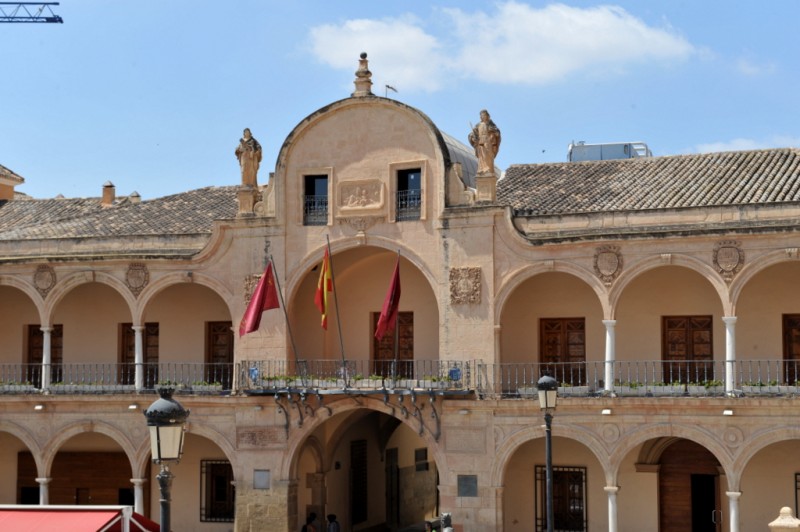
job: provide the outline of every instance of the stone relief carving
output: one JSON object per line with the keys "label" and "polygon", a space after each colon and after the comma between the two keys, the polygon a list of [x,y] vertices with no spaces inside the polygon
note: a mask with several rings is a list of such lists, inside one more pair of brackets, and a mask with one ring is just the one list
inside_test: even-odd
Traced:
{"label": "stone relief carving", "polygon": [[481,297],[481,267],[466,267],[464,268],[451,268],[449,276],[450,280],[451,304],[476,304],[480,303]]}
{"label": "stone relief carving", "polygon": [[48,265],[39,265],[33,276],[33,281],[34,285],[39,292],[42,298],[46,298],[49,292],[54,286],[56,282],[56,275],[54,269]]}
{"label": "stone relief carving", "polygon": [[619,439],[621,432],[619,427],[615,424],[604,424],[601,430],[602,436],[605,441],[609,443],[614,443]]}
{"label": "stone relief carving", "polygon": [[249,274],[244,279],[244,301],[245,305],[249,304],[251,298],[260,279],[262,275],[260,274]]}
{"label": "stone relief carving", "polygon": [[744,263],[744,251],[742,250],[738,241],[729,240],[718,242],[714,248],[712,261],[714,266],[727,282],[730,282],[733,278],[741,269]]}
{"label": "stone relief carving", "polygon": [[603,246],[596,249],[594,260],[594,269],[596,274],[606,286],[610,286],[622,271],[623,261],[619,246]]}
{"label": "stone relief carving", "polygon": [[356,184],[352,183],[342,183],[339,189],[339,207],[346,210],[353,209],[360,209],[381,207],[383,203],[382,198],[382,186],[380,182],[365,182]]}
{"label": "stone relief carving", "polygon": [[126,284],[134,296],[138,297],[142,290],[146,287],[149,282],[149,272],[146,265],[142,263],[131,263],[126,273],[126,279],[125,277]]}

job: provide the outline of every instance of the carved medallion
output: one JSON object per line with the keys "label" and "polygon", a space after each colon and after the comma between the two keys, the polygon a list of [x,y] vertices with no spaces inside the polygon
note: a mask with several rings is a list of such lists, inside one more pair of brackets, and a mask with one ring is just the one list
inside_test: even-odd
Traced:
{"label": "carved medallion", "polygon": [[126,283],[131,292],[137,297],[149,282],[149,272],[146,265],[142,263],[131,263],[126,274]]}
{"label": "carved medallion", "polygon": [[604,246],[596,249],[594,260],[594,269],[597,276],[602,280],[605,285],[611,285],[618,276],[622,269],[623,262],[619,247],[615,246]]}
{"label": "carved medallion", "polygon": [[33,279],[34,285],[39,292],[42,298],[46,298],[48,293],[54,286],[56,282],[56,276],[52,267],[48,265],[40,265],[34,274]]}
{"label": "carved medallion", "polygon": [[738,241],[722,241],[717,243],[713,251],[713,264],[717,270],[727,282],[730,282],[733,278],[741,269],[744,263],[744,253]]}
{"label": "carved medallion", "polygon": [[449,276],[450,280],[451,304],[479,304],[481,299],[481,267],[467,267],[465,268],[451,268]]}

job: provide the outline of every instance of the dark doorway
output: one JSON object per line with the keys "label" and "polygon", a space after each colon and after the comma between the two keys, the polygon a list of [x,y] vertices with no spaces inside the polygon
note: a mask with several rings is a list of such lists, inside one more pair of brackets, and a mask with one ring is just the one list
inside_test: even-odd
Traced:
{"label": "dark doorway", "polygon": [[716,494],[717,490],[716,475],[700,474],[691,474],[691,481],[692,532],[717,532],[717,527],[716,522],[719,521],[721,516],[717,508]]}

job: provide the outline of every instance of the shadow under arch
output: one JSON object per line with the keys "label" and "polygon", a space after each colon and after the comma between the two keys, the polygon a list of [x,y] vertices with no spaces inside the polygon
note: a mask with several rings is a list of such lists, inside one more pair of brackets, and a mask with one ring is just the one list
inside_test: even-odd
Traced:
{"label": "shadow under arch", "polygon": [[592,290],[600,303],[603,314],[607,320],[611,312],[607,291],[605,286],[593,273],[586,269],[568,262],[555,261],[553,262],[540,262],[535,264],[523,266],[515,271],[505,280],[495,296],[494,313],[495,327],[499,327],[503,309],[511,295],[526,281],[538,275],[549,273],[567,273],[588,285]]}
{"label": "shadow under arch", "polygon": [[[735,473],[731,454],[715,434],[707,430],[698,428],[693,425],[686,425],[671,423],[658,423],[635,429],[625,434],[624,444],[616,448],[609,457],[608,465],[611,476],[609,479],[610,485],[616,485],[619,469],[627,457],[635,448],[652,440],[686,439],[703,447],[713,454],[725,472],[729,485]],[[665,440],[662,445],[654,445],[649,451],[649,458],[658,458],[667,446]]]}
{"label": "shadow under arch", "polygon": [[746,264],[731,282],[729,289],[731,301],[731,305],[730,316],[735,316],[736,306],[743,290],[755,277],[772,267],[779,264],[790,263],[798,263],[798,259],[790,257],[786,250],[774,250],[762,256],[755,262]]}
{"label": "shadow under arch", "polygon": [[611,306],[611,316],[607,319],[614,319],[621,298],[629,284],[646,272],[657,268],[675,266],[687,268],[697,273],[704,279],[710,283],[717,294],[725,316],[730,316],[731,308],[728,286],[719,274],[709,265],[693,257],[679,254],[669,254],[668,261],[661,256],[649,257],[634,264],[630,269],[623,271],[611,288],[609,295],[609,302]]}
{"label": "shadow under arch", "polygon": [[149,284],[141,293],[138,299],[138,303],[133,314],[133,322],[141,324],[143,320],[144,313],[149,304],[164,290],[174,285],[185,284],[196,284],[205,287],[209,289],[222,299],[226,306],[230,316],[234,316],[235,307],[233,294],[223,283],[214,278],[198,272],[192,272],[191,278],[184,272],[174,272],[164,276]]}
{"label": "shadow under arch", "polygon": [[0,419],[0,432],[5,432],[19,439],[28,449],[33,457],[38,474],[45,470],[45,462],[42,453],[42,449],[37,442],[34,436],[25,428],[11,421]]}
{"label": "shadow under arch", "polygon": [[[445,472],[445,456],[438,442],[434,439],[429,430],[423,430],[423,434],[419,435],[419,420],[410,415],[406,417],[401,415],[399,407],[394,405],[388,406],[380,399],[363,396],[358,398],[361,404],[356,403],[350,397],[344,397],[326,405],[331,409],[331,415],[322,416],[319,410],[315,416],[306,418],[301,430],[294,429],[287,442],[286,452],[290,459],[283,462],[280,472],[281,479],[292,479],[296,473],[301,452],[308,437],[320,426],[338,414],[364,410],[364,414],[351,419],[355,421],[373,412],[381,413],[398,420],[412,429],[433,453],[433,459],[439,472]],[[339,441],[344,433],[349,429],[352,423],[342,423],[333,434],[329,441]],[[327,467],[331,460],[325,452],[323,467]],[[326,448],[334,447],[329,444]],[[442,407],[438,404],[437,409]],[[422,416],[426,417],[425,411]],[[430,428],[429,424],[424,427]]]}
{"label": "shadow under arch", "polygon": [[59,430],[57,434],[44,445],[43,462],[44,470],[39,473],[49,478],[54,460],[61,448],[68,440],[75,436],[86,433],[97,433],[110,437],[116,444],[120,446],[127,457],[132,471],[135,470],[136,449],[126,433],[122,429],[103,421],[81,421],[69,425]]}
{"label": "shadow under arch", "polygon": [[[530,441],[541,438],[545,438],[545,429],[541,426],[530,426],[513,434],[503,441],[496,451],[490,470],[492,486],[497,487],[502,486],[506,475],[506,469],[509,461],[522,445]],[[604,444],[598,436],[589,430],[574,426],[557,425],[557,416],[554,416],[552,436],[574,440],[589,449],[602,467],[608,462],[608,455]],[[604,471],[605,479],[609,478],[609,471]]]}
{"label": "shadow under arch", "polygon": [[47,319],[42,321],[42,325],[51,323],[51,317],[59,303],[63,300],[66,295],[79,286],[92,283],[98,283],[111,287],[114,291],[120,295],[127,305],[129,313],[133,316],[136,305],[136,299],[125,284],[114,276],[104,272],[85,271],[71,274],[55,285],[46,298],[43,311],[44,315]]}

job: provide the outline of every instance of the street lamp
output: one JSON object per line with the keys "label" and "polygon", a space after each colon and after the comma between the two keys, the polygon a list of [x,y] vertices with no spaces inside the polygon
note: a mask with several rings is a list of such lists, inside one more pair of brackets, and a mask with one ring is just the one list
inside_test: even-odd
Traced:
{"label": "street lamp", "polygon": [[150,430],[151,444],[151,455],[153,462],[161,466],[160,472],[156,477],[159,483],[161,496],[160,503],[160,531],[165,532],[170,532],[170,489],[174,476],[169,470],[169,463],[173,462],[177,463],[181,458],[184,440],[185,424],[190,412],[184,409],[181,404],[171,397],[175,389],[165,387],[158,390],[160,397],[143,412]]}
{"label": "street lamp", "polygon": [[553,377],[546,375],[539,379],[537,385],[540,409],[544,412],[546,435],[546,506],[547,532],[554,532],[553,485],[552,449],[551,434],[552,414],[556,407],[558,382]]}

